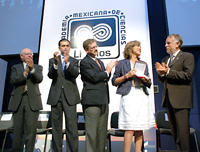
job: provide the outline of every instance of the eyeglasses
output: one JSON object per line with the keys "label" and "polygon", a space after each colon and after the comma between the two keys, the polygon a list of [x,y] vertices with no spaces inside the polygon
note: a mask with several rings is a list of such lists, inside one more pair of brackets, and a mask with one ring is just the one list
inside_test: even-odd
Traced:
{"label": "eyeglasses", "polygon": [[92,50],[97,48],[99,46],[95,45],[97,46],[89,47],[89,49],[93,49]]}
{"label": "eyeglasses", "polygon": [[33,56],[33,53],[23,53],[23,55],[28,55]]}

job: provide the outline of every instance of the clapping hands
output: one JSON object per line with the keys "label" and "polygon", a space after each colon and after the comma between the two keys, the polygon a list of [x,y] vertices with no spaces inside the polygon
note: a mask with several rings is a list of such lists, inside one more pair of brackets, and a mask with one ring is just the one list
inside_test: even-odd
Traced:
{"label": "clapping hands", "polygon": [[165,75],[167,72],[169,68],[163,61],[161,64],[158,62],[156,62],[155,65],[156,70],[159,75]]}

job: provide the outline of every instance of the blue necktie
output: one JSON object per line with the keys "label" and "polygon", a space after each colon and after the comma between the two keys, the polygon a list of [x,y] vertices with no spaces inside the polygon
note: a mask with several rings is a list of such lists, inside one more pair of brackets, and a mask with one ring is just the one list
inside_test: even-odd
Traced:
{"label": "blue necktie", "polygon": [[[63,59],[62,67],[63,65],[63,72],[65,68],[65,61]],[[64,59],[64,57],[62,58]]]}

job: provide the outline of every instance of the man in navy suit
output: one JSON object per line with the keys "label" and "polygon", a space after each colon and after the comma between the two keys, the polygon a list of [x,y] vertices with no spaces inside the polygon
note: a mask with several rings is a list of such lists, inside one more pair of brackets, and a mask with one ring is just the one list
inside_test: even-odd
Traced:
{"label": "man in navy suit", "polygon": [[85,119],[86,141],[86,152],[105,152],[105,143],[107,135],[108,112],[109,108],[108,106],[109,100],[109,96],[108,83],[111,73],[112,68],[117,64],[117,61],[111,61],[105,69],[103,62],[99,59],[96,58],[96,57],[98,53],[97,45],[94,39],[89,39],[85,41],[84,40],[83,47],[87,54],[85,58],[83,58],[80,64],[80,72],[83,83],[82,97],[81,102],[83,109]]}
{"label": "man in navy suit", "polygon": [[167,37],[165,46],[168,54],[171,54],[165,57],[160,63],[156,62],[155,67],[158,74],[158,80],[163,83],[164,83],[163,94],[162,107],[166,107],[170,125],[177,149],[178,152],[190,152],[190,125],[189,123],[190,109],[193,108],[193,76],[195,64],[194,61],[194,57],[191,53],[183,52],[180,49],[183,42],[182,37],[178,34],[172,34]]}
{"label": "man in navy suit", "polygon": [[62,147],[63,143],[62,138],[63,136],[62,129],[63,111],[65,116],[66,135],[67,151],[70,152],[78,152],[78,136],[77,119],[76,106],[80,101],[80,97],[77,86],[76,82],[76,78],[77,78],[79,74],[78,67],[78,60],[74,58],[69,55],[70,49],[70,44],[69,40],[65,39],[61,39],[58,44],[60,52],[54,52],[54,58],[49,59],[49,69],[48,76],[52,81],[51,87],[49,93],[47,104],[51,105],[52,130],[52,148],[54,152],[62,152]]}
{"label": "man in navy suit", "polygon": [[42,110],[41,95],[39,89],[38,84],[42,82],[43,78],[42,71],[42,66],[34,64],[33,61],[33,54],[31,50],[27,48],[25,48],[20,52],[20,56],[23,62],[24,63],[17,64],[12,66],[11,71],[11,82],[14,86],[13,93],[12,91],[10,101],[9,103],[8,110],[14,111],[13,112],[14,130],[12,147],[12,151],[15,152],[22,152],[23,150],[23,134],[25,134],[25,146],[26,152],[33,152],[35,143],[37,124],[39,114],[39,110]]}

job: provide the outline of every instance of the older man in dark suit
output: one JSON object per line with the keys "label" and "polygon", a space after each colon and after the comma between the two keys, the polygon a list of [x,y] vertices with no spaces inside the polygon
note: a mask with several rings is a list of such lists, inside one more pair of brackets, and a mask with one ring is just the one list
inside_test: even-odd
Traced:
{"label": "older man in dark suit", "polygon": [[27,48],[25,48],[20,52],[20,56],[23,62],[23,63],[15,65],[12,66],[11,71],[11,82],[14,86],[14,90],[11,94],[11,98],[9,103],[8,110],[14,111],[13,112],[14,130],[12,147],[12,151],[15,152],[22,152],[23,150],[23,134],[25,134],[25,146],[26,152],[33,152],[35,143],[37,124],[39,112],[42,108],[40,93],[39,89],[38,84],[42,82],[43,78],[42,71],[42,66],[34,64],[33,63],[33,54],[31,50]]}
{"label": "older man in dark suit", "polygon": [[155,67],[158,74],[159,74],[158,79],[160,82],[164,83],[162,107],[166,107],[167,112],[172,132],[178,152],[190,152],[190,126],[189,121],[190,109],[193,108],[193,76],[195,64],[194,61],[194,57],[191,53],[183,52],[180,49],[182,45],[183,41],[181,36],[177,34],[172,34],[167,37],[165,46],[168,54],[171,56],[168,56],[163,59],[161,64],[156,61]]}
{"label": "older man in dark suit", "polygon": [[81,60],[80,67],[81,78],[83,82],[83,86],[81,103],[83,107],[83,110],[85,119],[86,141],[86,152],[105,152],[105,143],[107,134],[108,112],[109,94],[108,85],[108,81],[110,77],[112,68],[118,63],[113,61],[112,61],[107,65],[106,70],[103,63],[100,59],[97,59],[96,57],[98,53],[97,45],[94,39],[89,39],[85,41],[84,40],[83,47],[87,54],[85,58]]}
{"label": "older man in dark suit", "polygon": [[66,132],[67,152],[78,152],[78,137],[77,120],[76,105],[80,102],[80,98],[78,90],[76,83],[76,79],[79,75],[78,66],[78,60],[74,58],[69,55],[70,49],[70,44],[69,40],[65,39],[61,39],[58,44],[60,52],[54,52],[54,58],[49,59],[49,69],[48,76],[52,81],[47,103],[51,105],[52,131],[52,147],[54,152],[62,152],[62,143],[63,145],[62,136],[62,127],[63,113],[64,111],[66,126]]}

